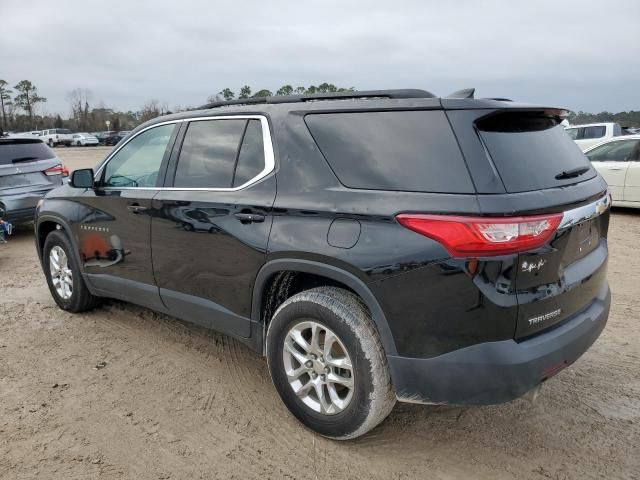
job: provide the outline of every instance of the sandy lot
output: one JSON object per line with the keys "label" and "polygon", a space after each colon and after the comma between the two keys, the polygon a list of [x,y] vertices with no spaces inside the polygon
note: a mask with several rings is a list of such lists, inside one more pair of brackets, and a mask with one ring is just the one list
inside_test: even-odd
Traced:
{"label": "sandy lot", "polygon": [[[432,407],[398,404],[388,419],[366,437],[345,443],[331,442],[306,430],[286,411],[270,382],[265,361],[228,337],[194,328],[173,319],[132,305],[112,301],[87,314],[71,315],[58,309],[50,296],[35,253],[32,231],[21,228],[0,251],[0,478],[114,478],[163,479],[203,478],[378,479],[507,479],[572,479],[611,478],[640,479],[640,270],[640,211],[615,209],[611,221],[609,277],[614,297],[609,323],[600,339],[578,362],[546,383],[534,405],[522,399],[504,405],[478,408]],[[57,152],[69,167],[90,166],[105,155],[108,149],[58,148]]]}

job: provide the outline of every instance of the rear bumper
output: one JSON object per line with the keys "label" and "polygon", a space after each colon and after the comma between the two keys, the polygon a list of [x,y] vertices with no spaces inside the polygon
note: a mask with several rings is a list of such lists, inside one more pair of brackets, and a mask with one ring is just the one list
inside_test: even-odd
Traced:
{"label": "rear bumper", "polygon": [[44,197],[51,189],[44,190],[14,195],[0,195],[0,208],[4,209],[3,219],[11,222],[15,224],[33,221],[35,218],[35,211],[38,201]]}
{"label": "rear bumper", "polygon": [[576,360],[596,341],[607,321],[610,304],[610,292],[606,283],[589,307],[550,331],[518,343],[514,340],[508,340],[478,344],[428,359],[388,356],[393,382],[399,401],[435,404],[493,404],[507,402],[523,395]]}

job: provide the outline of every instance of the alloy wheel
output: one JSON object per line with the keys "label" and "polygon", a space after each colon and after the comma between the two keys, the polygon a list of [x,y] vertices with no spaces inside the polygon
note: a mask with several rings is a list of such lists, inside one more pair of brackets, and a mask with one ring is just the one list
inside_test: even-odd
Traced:
{"label": "alloy wheel", "polygon": [[284,340],[283,359],[287,379],[294,392],[306,406],[319,413],[327,415],[334,415],[343,411],[350,403],[353,397],[355,385],[352,361],[343,343],[334,332],[318,322],[308,320],[296,324],[287,333]]}
{"label": "alloy wheel", "polygon": [[66,253],[60,246],[55,245],[50,251],[49,256],[50,273],[52,282],[57,294],[64,300],[69,300],[73,293],[73,273],[70,267]]}

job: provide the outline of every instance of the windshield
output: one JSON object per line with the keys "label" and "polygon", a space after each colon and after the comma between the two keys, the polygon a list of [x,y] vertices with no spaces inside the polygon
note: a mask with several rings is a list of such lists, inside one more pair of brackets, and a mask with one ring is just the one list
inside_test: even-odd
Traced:
{"label": "windshield", "polygon": [[578,128],[567,128],[569,129],[565,129],[570,138],[574,140],[577,139],[578,134],[579,130]]}

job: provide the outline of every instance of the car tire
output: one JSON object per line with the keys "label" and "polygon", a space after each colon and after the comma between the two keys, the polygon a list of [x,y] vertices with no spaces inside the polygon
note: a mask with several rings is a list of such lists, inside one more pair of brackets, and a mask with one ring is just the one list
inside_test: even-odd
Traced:
{"label": "car tire", "polygon": [[[92,309],[98,303],[98,297],[91,294],[85,283],[71,243],[66,234],[60,230],[54,230],[47,236],[44,244],[42,261],[45,275],[50,291],[55,301],[61,309],[75,313],[81,312]],[[55,258],[57,258],[57,268],[54,272],[56,263]]]}
{"label": "car tire", "polygon": [[[285,301],[276,311],[269,325],[266,340],[266,348],[269,371],[277,391],[285,404],[295,417],[307,427],[326,437],[338,440],[352,439],[367,433],[385,419],[391,411],[396,401],[386,356],[380,338],[367,308],[357,295],[343,289],[332,287],[319,287],[296,294]],[[297,342],[300,337],[307,342],[307,351]],[[326,338],[338,338],[327,345]],[[316,351],[319,355],[309,354],[304,352]],[[314,327],[318,340],[314,342]],[[313,343],[320,347],[314,351]],[[328,379],[340,380],[335,383]]]}

